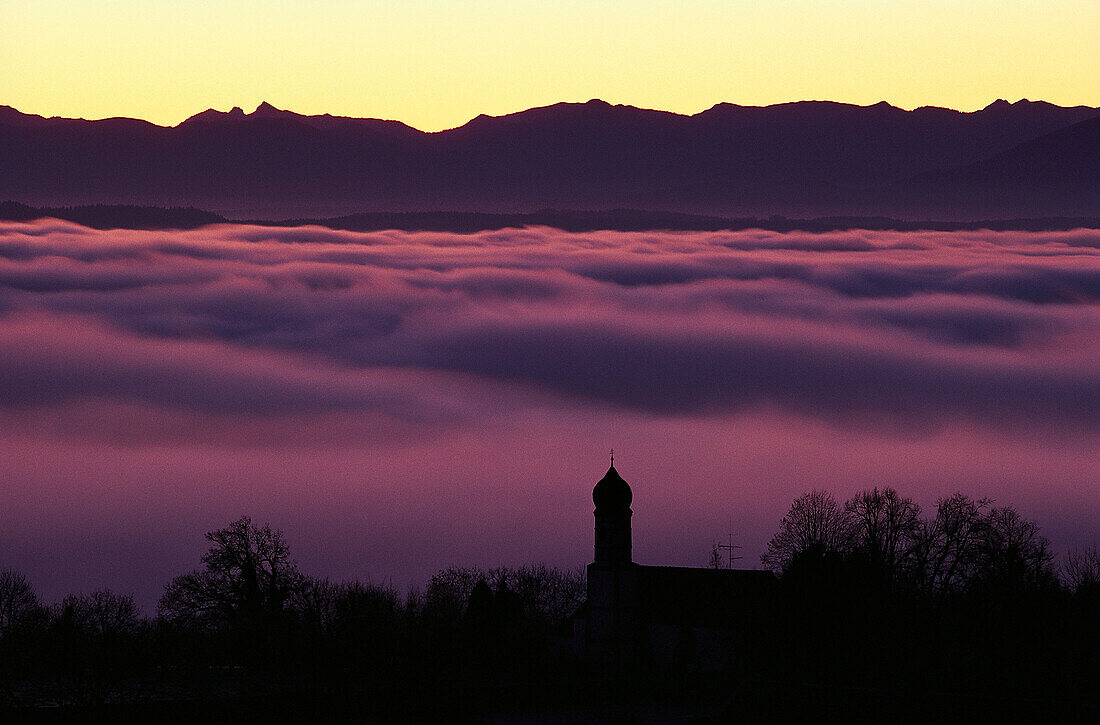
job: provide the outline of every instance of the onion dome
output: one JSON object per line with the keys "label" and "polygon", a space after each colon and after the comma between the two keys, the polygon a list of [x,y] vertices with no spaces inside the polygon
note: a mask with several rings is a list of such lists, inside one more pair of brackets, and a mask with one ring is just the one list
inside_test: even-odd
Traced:
{"label": "onion dome", "polygon": [[594,487],[592,497],[597,511],[612,511],[628,509],[632,501],[632,492],[628,484],[619,474],[612,463],[606,474]]}

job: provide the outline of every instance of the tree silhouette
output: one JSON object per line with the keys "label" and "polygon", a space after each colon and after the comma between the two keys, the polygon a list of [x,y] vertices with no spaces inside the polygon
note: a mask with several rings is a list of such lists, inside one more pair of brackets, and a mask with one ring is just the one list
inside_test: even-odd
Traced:
{"label": "tree silhouette", "polygon": [[[874,489],[858,493],[841,508],[829,493],[814,489],[794,500],[761,560],[777,574],[797,573],[796,579],[810,581],[886,586],[908,586],[936,596],[972,590],[1024,590],[1058,586],[1048,540],[1040,534],[1036,523],[1022,517],[1012,506],[993,507],[991,499],[973,499],[959,492],[939,500],[934,518],[921,519],[919,505],[890,489]],[[1078,568],[1089,569],[1085,559],[1079,559]]]}
{"label": "tree silhouette", "polygon": [[428,617],[458,621],[464,614],[471,594],[478,582],[489,579],[490,575],[477,567],[466,568],[453,565],[434,574],[430,578],[424,593],[422,610]]}
{"label": "tree silhouette", "polygon": [[326,578],[303,577],[287,604],[303,624],[314,631],[333,636],[342,636],[349,631],[376,626],[379,621],[389,622],[395,618],[400,608],[397,591],[390,587],[380,587],[358,581],[346,582],[333,582]]}
{"label": "tree silhouette", "polygon": [[1100,593],[1100,549],[1093,545],[1069,550],[1065,557],[1066,561],[1063,569],[1067,584],[1077,593],[1083,593],[1087,592]]}
{"label": "tree silhouette", "polygon": [[44,610],[25,575],[15,570],[0,570],[0,639],[12,632],[44,617]]}
{"label": "tree silhouette", "polygon": [[86,636],[108,638],[134,634],[141,625],[141,617],[132,595],[119,595],[107,590],[101,590],[85,595],[67,595],[58,608],[55,621]]}
{"label": "tree silhouette", "polygon": [[991,508],[986,517],[981,544],[980,567],[972,585],[987,589],[1014,590],[1057,586],[1057,576],[1053,566],[1054,558],[1047,539],[1039,533],[1038,525],[1033,521],[1025,519],[1011,506]]}
{"label": "tree silhouette", "polygon": [[761,558],[763,564],[777,574],[786,570],[797,556],[806,552],[818,552],[821,556],[830,553],[848,553],[852,542],[853,529],[850,517],[829,492],[815,489],[797,497],[781,521],[781,530],[774,535]]}
{"label": "tree silhouette", "polygon": [[169,583],[158,605],[160,615],[169,621],[202,626],[252,626],[277,619],[284,613],[287,602],[304,582],[279,531],[272,530],[268,524],[257,528],[246,515],[225,528],[206,533],[206,538],[213,545],[202,558],[204,567],[176,578]]}
{"label": "tree silhouette", "polygon": [[453,565],[437,572],[430,578],[424,597],[424,610],[431,615],[456,619],[464,615],[472,593],[479,582],[483,582],[493,591],[506,590],[517,598],[518,604],[525,613],[553,622],[558,622],[573,614],[583,602],[586,595],[584,570],[563,570],[544,564],[532,564],[515,568],[501,567],[485,570],[475,567],[464,568]]}
{"label": "tree silhouette", "polygon": [[928,593],[943,594],[962,590],[978,573],[981,567],[980,555],[982,542],[985,536],[985,514],[992,502],[985,498],[975,501],[960,492],[939,500],[935,518],[924,524],[918,552],[922,586]]}
{"label": "tree silhouette", "polygon": [[544,564],[533,564],[507,570],[501,578],[505,587],[515,594],[525,612],[544,618],[551,622],[558,622],[572,615],[584,601],[586,596],[585,573],[581,570],[563,570]]}
{"label": "tree silhouette", "polygon": [[88,594],[69,594],[53,608],[47,636],[40,641],[35,657],[53,676],[49,697],[60,703],[89,706],[121,701],[137,697],[154,673],[144,635],[149,632],[131,595],[118,595],[106,589]]}
{"label": "tree silhouette", "polygon": [[935,518],[923,524],[916,554],[920,585],[926,592],[936,595],[952,594],[973,589],[1024,589],[1056,585],[1057,577],[1053,567],[1053,556],[1049,549],[1049,542],[1039,534],[1037,523],[1024,519],[1012,506],[993,507],[990,499],[973,500],[959,492],[939,501]]}
{"label": "tree silhouette", "polygon": [[920,507],[909,498],[903,498],[893,489],[888,488],[881,490],[877,488],[857,494],[845,504],[845,510],[850,520],[853,548],[864,556],[867,563],[888,581],[897,581],[910,575],[914,566],[922,530]]}

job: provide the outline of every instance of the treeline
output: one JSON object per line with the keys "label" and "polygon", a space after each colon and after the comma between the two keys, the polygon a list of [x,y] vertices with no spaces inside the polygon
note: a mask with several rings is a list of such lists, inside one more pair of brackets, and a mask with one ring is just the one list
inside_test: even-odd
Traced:
{"label": "treeline", "polygon": [[891,489],[862,491],[842,504],[826,491],[813,490],[795,499],[761,559],[780,578],[776,593],[759,610],[748,615],[745,670],[755,683],[741,704],[741,715],[774,714],[777,708],[796,719],[821,719],[820,711],[834,714],[824,720],[916,722],[959,720],[1015,722],[1094,722],[1100,710],[1100,553],[1094,545],[1066,552],[1060,567],[1038,525],[1012,507],[958,493],[944,498],[927,514],[912,500]]}
{"label": "treeline", "polygon": [[[642,702],[658,710],[669,702],[708,701],[716,718],[858,721],[922,722],[942,720],[945,712],[979,719],[1089,721],[1100,705],[1100,551],[1092,547],[1070,551],[1059,567],[1037,525],[1011,508],[957,494],[943,499],[927,514],[897,491],[875,489],[841,503],[825,491],[812,491],[795,500],[762,558],[779,581],[735,602],[716,601],[705,626],[728,630],[737,650],[728,671],[705,671],[687,661],[672,672],[635,667],[617,672],[576,660],[571,649],[571,615],[585,602],[584,574],[543,565],[490,569],[450,567],[433,575],[423,589],[400,593],[391,586],[313,578],[299,570],[281,533],[246,517],[205,535],[210,545],[197,568],[168,582],[154,618],[144,617],[131,596],[104,591],[75,595],[46,606],[20,572],[0,571],[0,719],[7,713],[102,715],[138,721],[459,720],[496,712],[612,712],[628,722]],[[689,636],[703,643],[711,636],[701,629]]]}
{"label": "treeline", "polygon": [[1100,586],[1100,557],[1095,546],[1068,551],[1060,571],[1048,542],[1035,522],[1024,518],[1012,506],[994,506],[992,499],[973,499],[959,492],[939,500],[934,514],[925,517],[919,505],[890,488],[860,492],[842,505],[829,493],[821,490],[809,491],[795,500],[761,559],[765,566],[789,581],[813,576],[840,586],[857,584],[936,596],[984,592],[1018,593],[1064,587],[1082,593]]}
{"label": "treeline", "polygon": [[522,696],[567,654],[559,645],[559,628],[584,600],[584,573],[540,565],[485,570],[452,566],[433,575],[424,589],[400,593],[391,586],[313,578],[299,571],[280,532],[245,518],[206,535],[210,545],[198,569],[174,578],[165,588],[155,619],[143,618],[131,596],[104,591],[70,596],[50,607],[41,603],[26,578],[13,570],[0,573],[0,708],[48,710],[57,706],[86,713],[100,708],[177,713],[183,719],[206,715],[250,719],[249,713],[299,707],[330,708],[333,716],[373,719],[413,713],[426,717],[482,708],[489,701],[501,704],[501,692]]}

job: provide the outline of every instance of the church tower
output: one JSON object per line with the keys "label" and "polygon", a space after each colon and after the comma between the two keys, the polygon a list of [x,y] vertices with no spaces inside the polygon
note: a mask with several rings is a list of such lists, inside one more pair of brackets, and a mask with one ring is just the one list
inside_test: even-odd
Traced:
{"label": "church tower", "polygon": [[614,467],[614,459],[612,454],[610,467],[605,475],[594,487],[592,496],[595,507],[595,545],[594,562],[599,565],[629,565],[631,561],[631,511],[632,492],[629,486]]}
{"label": "church tower", "polygon": [[613,454],[610,468],[593,489],[595,528],[594,562],[587,567],[587,591],[588,615],[583,632],[576,631],[578,649],[592,659],[621,669],[631,660],[637,640],[636,633],[638,598],[638,567],[632,561],[631,541],[632,493],[630,487],[615,469]]}

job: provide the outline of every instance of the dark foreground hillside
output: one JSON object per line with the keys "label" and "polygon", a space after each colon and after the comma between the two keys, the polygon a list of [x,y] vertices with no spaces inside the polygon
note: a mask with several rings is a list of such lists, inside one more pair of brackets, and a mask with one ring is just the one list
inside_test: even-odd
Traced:
{"label": "dark foreground hillside", "polygon": [[411,611],[400,605],[339,634],[302,630],[299,623],[244,636],[186,634],[161,626],[97,641],[73,641],[55,633],[48,640],[5,645],[7,699],[23,701],[4,706],[5,722],[63,722],[86,717],[135,722],[292,722],[317,718],[342,722],[411,721],[527,721],[536,714],[556,715],[556,721],[658,722],[664,713],[677,721],[714,722],[755,718],[824,722],[922,722],[946,720],[1096,722],[1100,608],[1096,602],[1065,595],[1011,599],[975,599],[935,605],[848,592],[814,601],[808,592],[783,590],[766,611],[726,613],[751,633],[740,666],[726,671],[635,669],[616,674],[583,664],[563,650],[562,629],[503,614],[480,625],[467,612]]}
{"label": "dark foreground hillside", "polygon": [[67,597],[51,608],[41,605],[25,578],[13,571],[0,572],[0,720],[7,722],[349,722],[935,722],[954,721],[1094,723],[1100,710],[1100,555],[1094,547],[1070,553],[1060,572],[1034,524],[1007,508],[957,495],[941,500],[934,516],[923,520],[911,500],[876,488],[841,505],[820,491],[796,499],[763,560],[780,575],[758,598],[708,601],[707,621],[731,635],[732,656],[717,667],[694,655],[693,634],[681,631],[674,661],[664,663],[641,650],[619,662],[580,660],[573,651],[572,617],[585,599],[584,574],[541,565],[487,570],[451,567],[435,574],[423,590],[400,595],[393,588],[312,578],[299,573],[280,534],[245,518],[207,535],[211,545],[200,566],[166,585],[156,620],[143,619],[130,597],[105,591]]}

